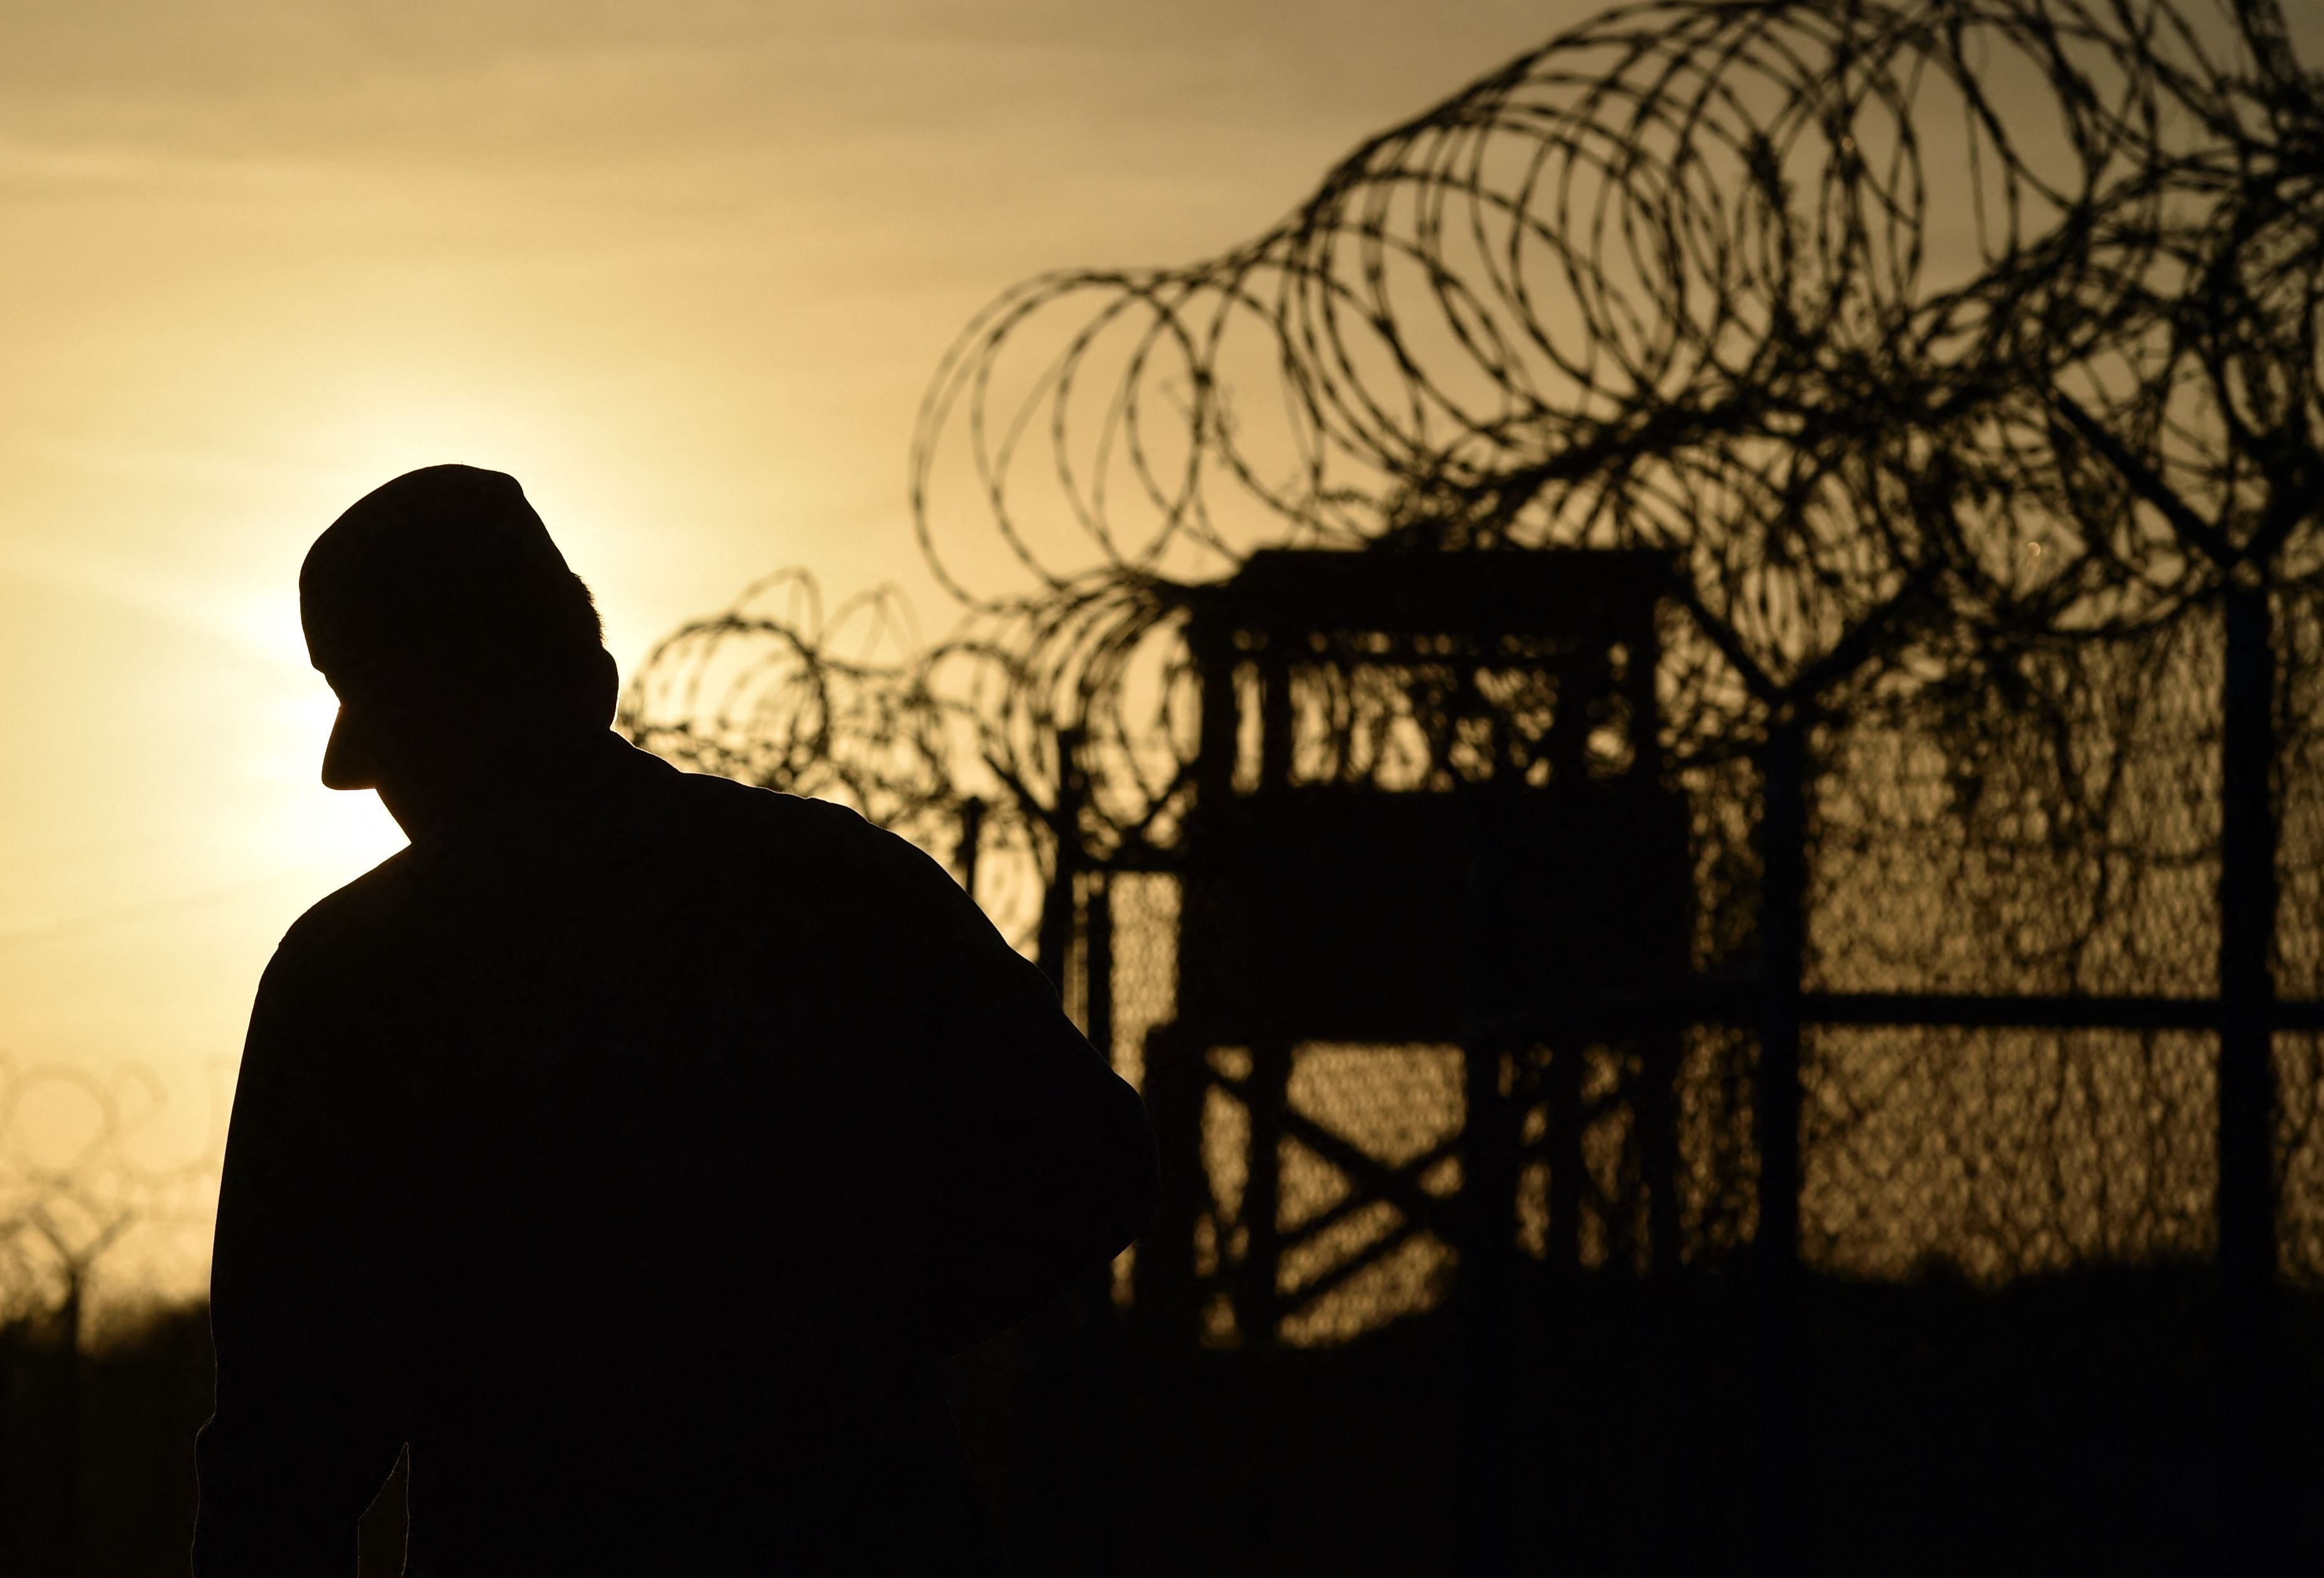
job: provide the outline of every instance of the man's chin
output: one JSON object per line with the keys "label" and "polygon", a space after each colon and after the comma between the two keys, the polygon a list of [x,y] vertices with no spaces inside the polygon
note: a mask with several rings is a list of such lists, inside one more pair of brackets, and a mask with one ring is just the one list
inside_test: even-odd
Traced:
{"label": "man's chin", "polygon": [[324,786],[334,790],[355,790],[377,788],[377,774],[360,729],[352,722],[344,705],[340,709],[324,752],[319,776]]}

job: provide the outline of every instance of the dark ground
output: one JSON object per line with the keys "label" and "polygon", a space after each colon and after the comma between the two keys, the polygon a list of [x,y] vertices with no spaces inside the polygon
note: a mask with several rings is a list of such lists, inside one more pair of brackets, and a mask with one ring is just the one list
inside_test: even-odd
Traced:
{"label": "dark ground", "polygon": [[[1086,1429],[1040,1431],[1012,1447],[1008,1423],[1075,1394],[1040,1382],[1040,1355],[1086,1349],[1091,1332],[1059,1320],[1045,1338],[999,1343],[960,1369],[954,1391],[981,1472],[1027,1572],[1143,1574],[1556,1573],[1788,1570],[1845,1574],[2071,1573],[2188,1574],[2219,1571],[2220,1490],[2208,1282],[2199,1271],[2117,1271],[2029,1281],[1996,1295],[1939,1280],[1907,1287],[1816,1283],[1802,1291],[1796,1321],[1794,1496],[1805,1513],[1787,1536],[1760,1514],[1786,1486],[1781,1429],[1770,1426],[1766,1325],[1736,1284],[1653,1288],[1610,1283],[1518,1298],[1499,1360],[1471,1323],[1423,1316],[1337,1351],[1139,1355],[1130,1333],[1102,1337],[1120,1356]],[[209,1406],[206,1315],[190,1308],[161,1314],[71,1363],[48,1333],[19,1325],[0,1340],[0,1571],[14,1578],[181,1573],[193,1504],[190,1436]],[[2303,1572],[2324,1565],[2324,1299],[2285,1296],[2278,1421],[2286,1468],[2286,1555]],[[399,1486],[366,1520],[363,1577],[395,1572],[401,1554]]]}

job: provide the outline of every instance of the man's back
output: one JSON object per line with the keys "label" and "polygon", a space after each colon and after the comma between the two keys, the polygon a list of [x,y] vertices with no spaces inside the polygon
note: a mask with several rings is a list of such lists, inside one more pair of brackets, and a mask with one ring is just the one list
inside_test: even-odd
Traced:
{"label": "man's back", "polygon": [[287,937],[262,988],[235,1107],[212,1291],[220,1363],[218,1415],[203,1437],[202,1572],[352,1560],[352,1524],[406,1439],[412,1444],[412,1571],[974,1571],[981,1537],[965,1475],[929,1370],[935,1354],[1000,1325],[1128,1240],[1151,1201],[1151,1147],[1137,1102],[1065,1020],[1050,990],[930,861],[844,810],[679,773],[606,737],[584,771],[493,821],[419,845],[316,908]]}

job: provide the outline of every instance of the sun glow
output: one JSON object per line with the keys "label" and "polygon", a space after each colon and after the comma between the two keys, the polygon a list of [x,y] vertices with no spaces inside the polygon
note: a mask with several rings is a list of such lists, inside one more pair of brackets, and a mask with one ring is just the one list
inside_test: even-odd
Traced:
{"label": "sun glow", "polygon": [[337,699],[320,675],[309,670],[310,689],[270,709],[264,751],[254,761],[254,776],[263,783],[272,815],[248,822],[244,835],[260,846],[252,852],[271,865],[312,870],[335,887],[384,860],[405,844],[404,835],[372,790],[329,790],[320,783],[320,761],[337,709]]}

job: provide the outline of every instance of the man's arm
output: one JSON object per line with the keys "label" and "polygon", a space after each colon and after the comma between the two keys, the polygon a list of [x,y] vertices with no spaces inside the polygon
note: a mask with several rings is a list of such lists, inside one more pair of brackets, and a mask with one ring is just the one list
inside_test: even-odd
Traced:
{"label": "man's arm", "polygon": [[217,1362],[216,1413],[198,1435],[199,1502],[192,1562],[198,1578],[355,1572],[356,1521],[390,1472],[401,1444],[391,1413],[391,1354],[380,1318],[383,1287],[365,1246],[376,1160],[363,1160],[364,1135],[350,1132],[348,1103],[332,1094],[331,1070],[317,1064],[307,1039],[312,1029],[284,955],[279,953],[258,992],[236,1089],[218,1209],[211,1286],[211,1319]]}
{"label": "man's arm", "polygon": [[897,997],[890,1020],[916,1093],[925,1218],[917,1235],[923,1306],[917,1324],[932,1347],[946,1352],[989,1335],[1104,1264],[1145,1228],[1156,1195],[1155,1144],[1141,1101],[1064,1014],[1055,985],[1010,946],[946,872],[905,840],[857,826],[857,839],[868,831]]}

